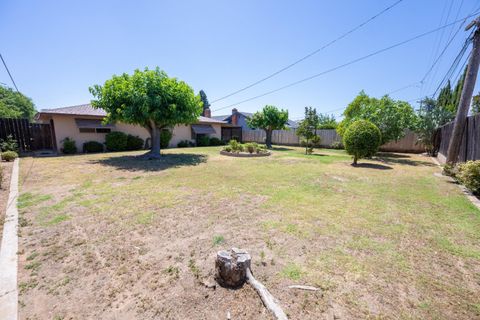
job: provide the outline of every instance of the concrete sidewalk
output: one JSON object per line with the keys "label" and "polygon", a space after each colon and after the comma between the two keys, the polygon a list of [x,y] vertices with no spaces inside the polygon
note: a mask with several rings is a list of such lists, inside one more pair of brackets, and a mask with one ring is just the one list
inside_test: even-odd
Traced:
{"label": "concrete sidewalk", "polygon": [[14,163],[11,177],[10,190],[7,206],[3,231],[3,235],[0,250],[0,319],[17,320],[18,316],[18,310],[17,270],[18,262],[17,252],[18,250],[18,211],[17,207],[18,189],[19,159],[16,159]]}

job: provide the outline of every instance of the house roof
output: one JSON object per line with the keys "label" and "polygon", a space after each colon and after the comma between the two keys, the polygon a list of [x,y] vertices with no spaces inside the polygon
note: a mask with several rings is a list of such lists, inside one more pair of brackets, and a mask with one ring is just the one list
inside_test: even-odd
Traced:
{"label": "house roof", "polygon": [[[227,120],[230,119],[232,115],[230,114],[228,115],[212,116],[212,118],[225,121],[229,121]],[[238,111],[238,113],[248,118],[252,117],[253,115],[253,113],[245,112]]]}
{"label": "house roof", "polygon": [[78,105],[58,108],[48,109],[42,109],[39,113],[54,114],[79,115],[97,116],[102,117],[106,116],[108,114],[102,109],[96,109],[91,106],[91,104],[81,104],[83,105]]}
{"label": "house roof", "polygon": [[[36,117],[37,117],[41,114],[57,114],[68,115],[85,116],[89,116],[104,117],[108,114],[102,109],[96,109],[91,106],[91,104],[81,104],[83,105],[78,105],[66,107],[57,108],[49,109],[43,109],[38,113]],[[204,117],[199,115],[198,120],[201,123],[211,123],[226,124],[227,122],[213,118]]]}
{"label": "house roof", "polygon": [[[231,114],[229,115],[224,115],[216,116],[212,116],[213,119],[221,120],[229,122],[231,118],[232,115]],[[297,128],[298,126],[298,122],[289,119],[287,123],[287,127],[293,128]],[[251,118],[253,115],[253,113],[245,112],[238,111],[238,113],[248,118]]]}

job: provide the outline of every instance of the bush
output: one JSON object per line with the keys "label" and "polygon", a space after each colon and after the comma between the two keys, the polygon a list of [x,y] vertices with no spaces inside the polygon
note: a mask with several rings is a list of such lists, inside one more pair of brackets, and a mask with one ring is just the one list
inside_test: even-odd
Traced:
{"label": "bush", "polygon": [[336,141],[331,144],[331,148],[336,149],[344,149],[343,143],[340,141]]}
{"label": "bush", "polygon": [[190,141],[186,140],[183,140],[181,141],[177,144],[178,149],[179,148],[184,148],[189,146],[190,145]]}
{"label": "bush", "polygon": [[230,146],[232,151],[230,152],[240,152],[244,150],[243,145],[236,140],[233,139],[229,141],[229,146]]}
{"label": "bush", "polygon": [[227,152],[232,152],[232,149],[230,145],[228,145],[224,147],[223,150]]}
{"label": "bush", "polygon": [[171,140],[173,135],[171,131],[167,129],[165,129],[161,131],[160,140],[160,145],[161,149],[165,149],[168,148],[170,141]]}
{"label": "bush", "polygon": [[17,153],[14,151],[6,151],[1,153],[1,158],[5,161],[9,162],[15,160],[17,157],[18,159],[18,153]]}
{"label": "bush", "polygon": [[267,153],[268,151],[267,152],[267,147],[264,145],[257,145],[257,147],[256,152],[259,153]]}
{"label": "bush", "polygon": [[480,193],[480,159],[475,161],[468,161],[464,163],[458,165],[458,172],[456,176],[460,182],[474,194],[479,195]]}
{"label": "bush", "polygon": [[125,133],[117,131],[114,131],[107,134],[106,135],[106,140],[105,144],[108,151],[125,151],[127,148],[127,143],[128,137]]}
{"label": "bush", "polygon": [[12,135],[8,135],[6,139],[5,140],[1,139],[0,140],[0,152],[11,151],[18,152],[18,146],[17,142],[13,137]]}
{"label": "bush", "polygon": [[127,150],[131,151],[134,150],[139,150],[143,149],[144,144],[144,140],[141,138],[137,136],[134,136],[129,134],[127,137],[126,151]]}
{"label": "bush", "polygon": [[210,146],[218,146],[225,145],[225,143],[223,141],[216,137],[212,137],[211,139],[210,137]]}
{"label": "bush", "polygon": [[251,155],[252,154],[257,151],[257,145],[253,143],[248,143],[244,145],[244,150],[245,148],[247,152],[248,151]]}
{"label": "bush", "polygon": [[452,165],[453,164],[446,163],[443,168],[443,173],[448,176],[455,178],[457,178],[456,177],[458,173],[458,166]]}
{"label": "bush", "polygon": [[63,141],[62,139],[63,146],[61,150],[63,154],[73,154],[77,153],[76,141],[68,137],[66,137]]}
{"label": "bush", "polygon": [[357,160],[363,158],[375,155],[381,143],[381,133],[377,126],[366,120],[358,120],[349,125],[343,136],[343,142],[347,153],[354,157],[353,164],[357,164]]}
{"label": "bush", "polygon": [[88,141],[83,144],[83,152],[86,153],[94,153],[103,152],[104,148],[103,144],[99,142],[95,141]]}
{"label": "bush", "polygon": [[209,146],[210,144],[210,138],[207,136],[202,136],[197,139],[197,146]]}

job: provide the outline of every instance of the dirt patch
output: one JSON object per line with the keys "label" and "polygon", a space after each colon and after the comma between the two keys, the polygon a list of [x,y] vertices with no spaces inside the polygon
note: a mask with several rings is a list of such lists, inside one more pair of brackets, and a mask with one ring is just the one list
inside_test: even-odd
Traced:
{"label": "dirt patch", "polygon": [[1,236],[3,232],[4,219],[8,202],[10,184],[12,168],[13,168],[13,162],[6,162],[0,161],[0,169],[2,173],[2,179],[0,182],[0,242],[1,240]]}
{"label": "dirt patch", "polygon": [[[21,159],[22,182],[19,209],[25,223],[20,227],[19,284],[20,319],[88,318],[98,319],[226,319],[228,311],[233,319],[266,319],[271,318],[250,286],[235,290],[206,288],[205,284],[212,281],[216,251],[233,247],[247,248],[252,257],[253,273],[278,300],[291,319],[439,318],[472,319],[480,317],[479,282],[480,263],[479,230],[480,216],[456,186],[439,179],[433,175],[437,168],[424,165],[420,156],[407,156],[396,162],[385,156],[390,170],[367,167],[352,168],[343,154],[306,157],[299,148],[276,151],[272,157],[260,159],[242,159],[220,156],[218,148],[167,150],[165,153],[186,152],[186,156],[168,156],[161,162],[137,163],[128,155],[105,154],[35,160],[32,170],[28,159]],[[289,289],[288,285],[312,285],[322,290],[314,292]],[[379,163],[365,159],[364,163]]]}

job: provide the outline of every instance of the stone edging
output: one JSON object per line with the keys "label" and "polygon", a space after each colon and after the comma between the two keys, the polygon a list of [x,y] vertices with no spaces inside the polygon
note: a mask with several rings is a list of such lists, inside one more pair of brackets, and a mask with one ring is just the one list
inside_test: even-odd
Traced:
{"label": "stone edging", "polygon": [[18,191],[19,159],[17,158],[13,165],[11,176],[10,188],[5,217],[2,240],[0,250],[0,313],[2,319],[17,320],[18,314],[18,300],[17,277],[18,258],[17,254],[18,250],[18,210],[17,205]]}
{"label": "stone edging", "polygon": [[[464,186],[458,183],[456,180],[449,176],[446,176],[442,174],[442,175],[446,180],[456,184],[464,194],[470,201],[470,202],[480,210],[480,200],[469,190]],[[435,157],[431,157],[432,162],[434,162],[437,166],[441,168],[441,164],[440,163]]]}
{"label": "stone edging", "polygon": [[271,154],[270,152],[264,153],[254,153],[250,154],[242,153],[236,153],[228,152],[223,150],[219,152],[222,155],[234,157],[242,157],[246,158],[259,157],[263,157],[270,156]]}

